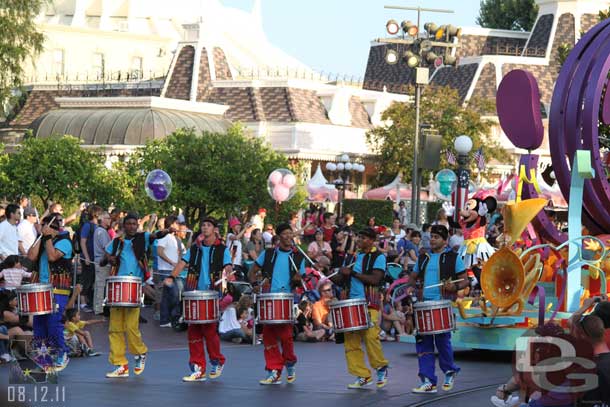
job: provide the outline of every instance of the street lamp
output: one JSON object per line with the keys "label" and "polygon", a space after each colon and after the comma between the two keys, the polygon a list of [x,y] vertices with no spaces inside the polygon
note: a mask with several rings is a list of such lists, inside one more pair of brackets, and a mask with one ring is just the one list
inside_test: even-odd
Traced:
{"label": "street lamp", "polygon": [[454,147],[457,153],[457,164],[458,162],[457,176],[458,182],[456,190],[454,194],[454,205],[455,209],[454,214],[454,219],[457,223],[459,219],[459,212],[465,205],[468,198],[469,182],[469,176],[470,174],[468,169],[469,153],[472,149],[473,145],[471,138],[466,135],[461,135],[454,140]]}
{"label": "street lamp", "polygon": [[350,182],[350,176],[355,172],[363,173],[366,168],[363,164],[355,163],[351,162],[349,155],[344,153],[339,158],[339,163],[329,162],[326,165],[326,169],[331,173],[337,172],[337,177],[332,183],[338,191],[338,209],[337,213],[339,219],[342,215],[342,200],[343,202],[346,187],[352,185]]}

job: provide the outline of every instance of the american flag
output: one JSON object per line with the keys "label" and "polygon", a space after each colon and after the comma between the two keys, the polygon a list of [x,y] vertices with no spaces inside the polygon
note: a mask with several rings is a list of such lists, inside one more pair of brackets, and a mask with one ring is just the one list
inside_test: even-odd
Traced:
{"label": "american flag", "polygon": [[481,171],[485,169],[485,161],[482,149],[482,147],[475,152],[473,156],[475,160],[478,169]]}
{"label": "american flag", "polygon": [[446,150],[446,157],[448,164],[452,165],[456,165],[457,163],[456,157],[454,153],[450,150]]}

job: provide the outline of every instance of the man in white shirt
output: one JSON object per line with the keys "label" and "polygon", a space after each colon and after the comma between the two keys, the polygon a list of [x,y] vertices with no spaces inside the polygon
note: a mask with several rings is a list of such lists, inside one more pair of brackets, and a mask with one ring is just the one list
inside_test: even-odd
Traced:
{"label": "man in white shirt", "polygon": [[4,259],[10,255],[19,255],[19,241],[17,227],[21,216],[20,215],[19,206],[14,204],[9,204],[5,209],[6,220],[0,223],[0,261],[4,261]]}
{"label": "man in white shirt", "polygon": [[17,227],[18,236],[19,242],[19,246],[18,248],[21,255],[26,255],[29,249],[36,239],[38,233],[34,225],[36,224],[37,218],[36,211],[30,207],[26,207],[23,211],[23,219],[19,223]]}
{"label": "man in white shirt", "polygon": [[165,218],[164,223],[164,228],[172,230],[165,237],[157,241],[158,271],[154,274],[153,279],[156,293],[155,300],[155,309],[159,311],[159,318],[161,321],[160,325],[168,326],[169,322],[161,318],[161,307],[164,283],[164,280],[169,276],[181,257],[183,247],[175,233],[179,228],[176,216],[170,215]]}

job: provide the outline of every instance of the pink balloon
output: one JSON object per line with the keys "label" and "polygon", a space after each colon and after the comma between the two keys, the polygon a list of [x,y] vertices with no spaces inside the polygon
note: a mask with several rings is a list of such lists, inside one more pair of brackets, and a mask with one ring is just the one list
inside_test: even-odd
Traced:
{"label": "pink balloon", "polygon": [[282,183],[285,186],[289,188],[292,188],[296,183],[296,178],[293,174],[289,173],[289,174],[284,175]]}
{"label": "pink balloon", "polygon": [[270,174],[269,178],[269,182],[270,181],[272,185],[277,185],[281,184],[282,180],[282,173],[279,171],[275,170]]}
{"label": "pink balloon", "polygon": [[283,185],[276,185],[273,190],[273,199],[279,203],[283,202],[287,200],[290,194],[290,188],[287,187]]}

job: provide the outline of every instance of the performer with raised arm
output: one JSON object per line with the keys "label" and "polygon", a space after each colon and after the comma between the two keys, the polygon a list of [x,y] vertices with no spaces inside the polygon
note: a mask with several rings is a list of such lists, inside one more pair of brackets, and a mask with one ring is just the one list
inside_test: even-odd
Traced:
{"label": "performer with raised arm", "polygon": [[[294,287],[301,284],[301,276],[305,274],[305,267],[304,256],[298,251],[293,242],[294,234],[291,227],[287,222],[277,225],[276,234],[279,238],[279,246],[267,249],[261,253],[249,272],[249,279],[252,284],[260,284],[261,280],[270,282],[270,293],[290,293]],[[287,373],[287,383],[293,383],[296,379],[295,366],[297,358],[294,352],[293,325],[289,323],[282,324],[263,324],[263,334],[264,354],[268,376],[259,382],[262,385],[281,384],[281,375],[285,365]],[[281,353],[279,346],[280,342],[282,348]]]}
{"label": "performer with raised arm", "polygon": [[371,367],[376,370],[376,383],[378,388],[384,387],[387,383],[388,371],[388,361],[384,356],[379,336],[380,331],[379,324],[379,314],[381,307],[380,287],[382,283],[386,268],[386,257],[374,245],[377,234],[372,228],[367,228],[359,232],[357,241],[358,249],[353,267],[341,267],[340,274],[330,278],[335,282],[343,286],[347,291],[346,299],[366,299],[372,325],[367,329],[358,330],[344,333],[344,346],[348,372],[358,378],[347,386],[351,389],[359,389],[372,384],[371,372],[365,363],[362,342],[364,342]]}
{"label": "performer with raised arm", "polygon": [[69,233],[62,230],[63,218],[59,213],[53,213],[42,219],[42,236],[29,248],[28,257],[32,262],[38,262],[39,282],[53,285],[54,301],[58,308],[53,313],[44,315],[35,315],[33,321],[34,336],[38,339],[48,341],[46,345],[58,349],[58,356],[54,362],[55,371],[61,371],[66,367],[69,361],[68,354],[69,350],[64,341],[62,317],[69,298],[72,282],[72,261],[73,253]]}
{"label": "performer with raised arm", "polygon": [[[230,251],[217,237],[215,230],[218,222],[212,218],[205,218],[201,224],[201,233],[189,250],[178,263],[169,277],[165,281],[166,285],[171,286],[184,268],[188,266],[188,272],[185,285],[185,291],[209,291],[215,289],[215,282],[228,276],[232,269]],[[189,362],[191,373],[183,378],[183,382],[206,381],[206,363],[203,345],[204,340],[206,346],[211,365],[210,378],[214,379],[219,377],[222,373],[226,359],[220,350],[220,340],[217,328],[219,323],[207,323],[203,324],[188,324]]]}
{"label": "performer with raised arm", "polygon": [[[139,327],[140,307],[111,307],[109,321],[109,342],[110,346],[109,361],[116,369],[106,374],[108,378],[129,377],[128,361],[126,357],[126,351],[125,334],[127,338],[127,343],[129,350],[135,357],[134,374],[139,375],[144,371],[147,354],[147,347],[143,342]],[[138,216],[132,213],[128,213],[123,220],[124,235],[113,239],[106,248],[107,261],[112,265],[118,276],[124,276],[139,277],[143,283],[146,279],[148,263],[147,254],[149,247],[154,240],[162,238],[167,234],[167,230],[160,231],[155,234],[147,232],[138,232]]]}
{"label": "performer with raised arm", "polygon": [[[447,247],[448,231],[444,225],[432,225],[430,238],[431,253],[420,254],[409,280],[412,285],[417,281],[423,281],[424,290],[421,296],[424,301],[437,301],[456,295],[457,291],[466,287],[468,283],[465,266],[461,256]],[[435,344],[439,355],[439,365],[445,376],[445,380],[443,384],[443,390],[447,391],[453,388],[455,378],[460,369],[454,362],[451,341],[451,331],[436,334],[420,335],[416,336],[416,349],[418,357],[419,374],[422,383],[411,391],[415,393],[437,393],[437,377],[435,373]]]}

